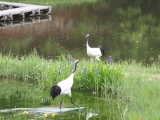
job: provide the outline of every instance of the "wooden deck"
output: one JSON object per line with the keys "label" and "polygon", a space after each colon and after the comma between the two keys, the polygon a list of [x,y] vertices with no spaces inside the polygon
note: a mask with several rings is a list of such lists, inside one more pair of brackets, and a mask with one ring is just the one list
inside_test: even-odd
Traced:
{"label": "wooden deck", "polygon": [[6,2],[0,2],[0,20],[3,21],[9,20],[13,20],[13,16],[17,16],[18,15],[23,17],[21,18],[25,18],[25,16],[32,16],[41,15],[43,12],[43,14],[47,14],[51,13],[51,6],[42,6],[38,5],[24,4],[20,3]]}
{"label": "wooden deck", "polygon": [[52,20],[51,15],[48,15],[47,18],[33,17],[31,19],[31,17],[24,19],[19,20],[17,23],[17,20],[15,24],[14,21],[6,22],[0,22],[0,29],[5,29],[6,28],[20,26],[25,25],[36,24],[37,23],[48,22]]}

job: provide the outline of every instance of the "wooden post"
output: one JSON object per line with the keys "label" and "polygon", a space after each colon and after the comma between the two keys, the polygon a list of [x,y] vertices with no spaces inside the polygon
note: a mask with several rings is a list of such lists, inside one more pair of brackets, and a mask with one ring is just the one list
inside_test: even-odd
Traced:
{"label": "wooden post", "polygon": [[4,22],[5,21],[9,18],[5,15],[3,17]]}
{"label": "wooden post", "polygon": [[40,10],[39,8],[38,10],[35,11],[39,14],[36,15],[41,15]]}
{"label": "wooden post", "polygon": [[32,16],[35,16],[35,11],[33,10],[32,12]]}
{"label": "wooden post", "polygon": [[9,5],[9,9],[13,9],[13,5]]}
{"label": "wooden post", "polygon": [[52,20],[51,15],[48,15],[49,20]]}
{"label": "wooden post", "polygon": [[11,14],[9,14],[9,20],[13,20],[13,15]]}
{"label": "wooden post", "polygon": [[21,23],[23,25],[25,23],[25,19],[23,19]]}
{"label": "wooden post", "polygon": [[25,13],[23,12],[21,12],[22,17],[24,20],[25,16]]}
{"label": "wooden post", "polygon": [[49,13],[51,13],[51,7],[49,7]]}

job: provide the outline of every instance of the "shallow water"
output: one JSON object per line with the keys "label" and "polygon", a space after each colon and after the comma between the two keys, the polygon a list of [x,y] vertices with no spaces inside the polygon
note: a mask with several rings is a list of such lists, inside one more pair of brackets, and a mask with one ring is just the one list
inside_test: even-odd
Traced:
{"label": "shallow water", "polygon": [[[0,91],[0,119],[5,119],[10,118],[18,120],[19,119],[35,119],[33,120],[39,119],[43,119],[45,118],[44,114],[48,114],[46,119],[51,119],[53,113],[55,114],[54,118],[58,120],[63,119],[68,120],[72,119],[73,120],[78,120],[95,119],[99,120],[110,119],[114,119],[116,120],[120,114],[118,112],[117,100],[109,97],[104,97],[94,93],[88,91],[87,93],[72,92],[72,95],[74,103],[80,107],[78,108],[71,104],[68,96],[65,96],[62,104],[62,108],[60,112],[59,105],[59,101],[61,100],[61,96],[58,97],[53,101],[49,95],[49,89],[43,90],[38,89],[36,86],[32,86],[32,85],[25,82],[13,81],[1,80]],[[24,110],[28,112],[28,114],[23,114]]]}
{"label": "shallow water", "polygon": [[[8,114],[14,113],[16,117],[17,116],[23,116],[21,117],[26,116],[27,116],[28,119],[43,119],[46,117],[43,115],[47,114],[46,118],[49,117],[51,117],[53,113],[54,114],[57,116],[57,115],[61,115],[65,112],[76,111],[80,110],[85,109],[84,107],[76,108],[63,108],[62,107],[61,112],[59,108],[49,107],[42,107],[40,108],[20,108],[4,109],[0,110],[0,112],[2,115],[3,113],[6,118],[7,118],[7,114],[6,117],[5,114],[10,113]],[[23,113],[26,112],[27,112],[27,114]]]}

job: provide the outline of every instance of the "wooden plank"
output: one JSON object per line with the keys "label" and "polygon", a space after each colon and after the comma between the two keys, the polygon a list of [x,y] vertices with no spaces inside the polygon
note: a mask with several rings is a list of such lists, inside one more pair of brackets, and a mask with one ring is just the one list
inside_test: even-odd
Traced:
{"label": "wooden plank", "polygon": [[25,13],[29,13],[30,12],[34,15],[36,13],[38,13],[40,16],[40,11],[49,11],[47,12],[51,13],[51,6],[45,6],[37,5],[25,4],[21,3],[5,2],[0,2],[1,7],[3,6],[1,5],[6,5],[10,7],[11,8],[16,7],[18,8],[3,10],[4,11],[0,11],[0,17],[4,17],[5,18],[10,17],[12,20],[13,16],[13,15],[17,15],[18,14],[23,16],[24,18],[25,14]]}
{"label": "wooden plank", "polygon": [[0,11],[0,16],[2,16],[8,14],[19,14],[25,12],[29,12],[33,11],[44,10],[48,9],[48,7],[36,6],[32,7],[34,6],[29,6],[31,7],[24,7],[12,9],[4,10],[5,11]]}
{"label": "wooden plank", "polygon": [[[0,4],[9,5],[20,7],[29,6],[42,6],[44,5],[38,5],[28,4],[20,3],[8,2],[0,2]],[[45,7],[50,7],[52,6],[43,6]]]}
{"label": "wooden plank", "polygon": [[7,24],[3,23],[2,24],[1,26],[0,24],[0,29],[8,28],[9,27],[13,27],[25,25],[33,24],[34,22],[34,24],[37,23],[46,22],[51,21],[51,17],[50,15],[48,19],[34,19],[34,18],[30,21],[26,21],[23,19],[24,20],[18,23],[13,23],[13,20],[12,22],[8,24],[7,22]]}

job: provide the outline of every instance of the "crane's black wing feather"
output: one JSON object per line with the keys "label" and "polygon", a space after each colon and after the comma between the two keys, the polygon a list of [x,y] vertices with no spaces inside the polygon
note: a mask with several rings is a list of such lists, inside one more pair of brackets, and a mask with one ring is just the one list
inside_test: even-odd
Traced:
{"label": "crane's black wing feather", "polygon": [[103,50],[102,46],[98,46],[98,49],[99,47],[102,55],[103,57],[104,55],[104,48]]}
{"label": "crane's black wing feather", "polygon": [[54,100],[56,96],[60,95],[61,91],[61,88],[57,85],[53,85],[51,88],[50,95],[52,96],[53,100]]}

